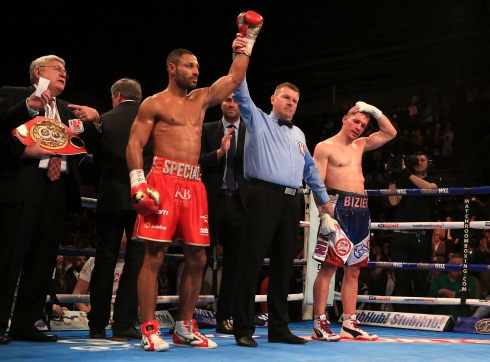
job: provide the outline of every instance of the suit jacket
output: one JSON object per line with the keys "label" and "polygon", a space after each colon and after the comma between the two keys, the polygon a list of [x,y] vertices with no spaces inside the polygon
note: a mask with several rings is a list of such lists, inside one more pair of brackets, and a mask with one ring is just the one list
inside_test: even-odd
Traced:
{"label": "suit jacket", "polygon": [[[199,163],[202,169],[202,180],[206,188],[207,192],[209,209],[211,209],[218,199],[223,179],[226,163],[226,156],[218,160],[217,151],[221,146],[221,142],[225,132],[224,132],[222,120],[214,122],[204,123],[202,128],[201,149],[201,153]],[[234,163],[235,175],[240,192],[240,196],[243,204],[245,204],[245,192],[248,181],[244,178],[243,165],[244,147],[246,131],[245,124],[240,120],[237,143],[236,153]]]}
{"label": "suit jacket", "polygon": [[[22,167],[29,166],[39,163],[39,159],[23,159],[22,157],[25,147],[19,140],[11,135],[10,131],[0,132],[0,151],[3,155],[0,159],[0,189],[5,191],[0,194],[0,202],[17,202],[23,200],[25,196],[24,188],[18,187],[24,183],[20,180],[21,174],[17,171]],[[80,179],[80,173],[79,164],[84,155],[73,155],[67,157],[67,165],[69,172],[67,195],[67,203],[68,211],[77,211],[81,210]],[[27,87],[11,87],[5,86],[0,89],[0,109],[7,109],[14,106],[23,101],[35,91],[34,85]],[[61,121],[69,127],[68,120],[77,118],[68,106],[69,102],[63,100],[57,97],[56,104]],[[84,122],[85,131],[78,135],[84,140],[89,153],[93,143],[90,137],[90,129],[94,128],[92,122]],[[39,115],[44,116],[44,110],[39,110]]]}
{"label": "suit jacket", "polygon": [[[132,101],[126,101],[109,111],[101,115],[102,133],[95,131],[98,141],[94,149],[94,164],[100,175],[97,198],[97,212],[134,211],[131,201],[130,192],[130,182],[126,156],[126,149],[129,138],[130,130],[139,109],[139,103]],[[152,163],[153,153],[149,141],[143,150],[144,169],[146,175],[149,171]]]}
{"label": "suit jacket", "polygon": [[8,132],[33,118],[28,112],[25,99],[16,105],[10,108],[0,110],[0,132]]}
{"label": "suit jacket", "polygon": [[445,242],[441,240],[436,249],[436,246],[434,242],[432,242],[432,262],[439,263],[445,263],[446,247]]}

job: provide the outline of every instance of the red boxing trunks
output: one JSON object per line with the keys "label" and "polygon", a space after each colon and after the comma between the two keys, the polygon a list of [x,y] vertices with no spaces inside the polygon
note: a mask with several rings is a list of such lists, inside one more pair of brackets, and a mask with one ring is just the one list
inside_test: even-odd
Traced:
{"label": "red boxing trunks", "polygon": [[368,197],[364,195],[343,192],[336,190],[335,191],[327,190],[330,196],[330,200],[334,208],[334,216],[341,228],[334,233],[325,236],[318,231],[317,242],[312,258],[320,262],[324,262],[341,267],[345,265],[349,266],[353,265],[366,266],[369,260],[370,232],[371,219],[368,207]]}
{"label": "red boxing trunks", "polygon": [[154,157],[152,168],[147,177],[147,183],[160,193],[160,203],[158,211],[153,215],[145,217],[138,214],[132,239],[142,241],[148,240],[162,242],[182,241],[189,245],[204,246],[210,246],[208,219],[208,207],[206,191],[200,177],[200,166],[181,161],[160,157]]}

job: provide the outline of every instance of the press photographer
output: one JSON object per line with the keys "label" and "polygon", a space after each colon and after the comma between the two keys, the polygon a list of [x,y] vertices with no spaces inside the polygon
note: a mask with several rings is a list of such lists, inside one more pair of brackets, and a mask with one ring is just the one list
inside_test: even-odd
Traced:
{"label": "press photographer", "polygon": [[[435,177],[428,174],[433,166],[427,155],[422,152],[417,152],[410,156],[393,156],[387,161],[386,168],[390,174],[389,189],[437,188]],[[391,240],[391,258],[393,262],[424,263],[430,263],[432,251],[431,246],[431,230],[411,230],[394,230]],[[434,203],[434,197],[422,195],[418,196],[388,196],[389,202],[396,210],[394,222],[427,222],[431,221],[432,208]],[[392,296],[412,296],[423,297],[428,295],[427,271],[395,269],[395,287]],[[394,310],[400,312],[429,313],[426,305],[393,304]]]}
{"label": "press photographer", "polygon": [[413,155],[407,156],[403,154],[399,155],[392,155],[388,158],[387,163],[387,168],[389,172],[401,172],[403,167],[403,164],[410,166],[418,165],[419,164],[419,160],[417,156]]}

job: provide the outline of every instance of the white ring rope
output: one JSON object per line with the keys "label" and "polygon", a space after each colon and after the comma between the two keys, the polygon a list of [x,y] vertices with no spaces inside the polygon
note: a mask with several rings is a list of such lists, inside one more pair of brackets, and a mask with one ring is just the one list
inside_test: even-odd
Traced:
{"label": "white ring rope", "polygon": [[[465,229],[466,233],[468,228],[479,229],[485,229],[490,228],[490,221],[466,221],[462,222],[371,222],[371,230],[401,230],[422,229],[426,230],[441,229]],[[469,193],[476,194],[490,194],[490,186],[483,187],[460,188],[416,189],[391,189],[365,190],[365,195],[376,196],[405,195],[432,196],[440,194],[447,195],[461,195]],[[436,305],[462,305],[462,298],[405,297],[397,296],[358,295],[356,301],[371,303],[413,304]],[[418,269],[422,270],[441,269],[446,270],[458,268],[468,268],[468,265],[451,265],[451,269],[445,264],[422,263],[368,262],[371,267],[399,269]],[[90,295],[57,294],[60,303],[90,303]],[[157,296],[157,304],[164,304],[179,303],[179,296]],[[471,306],[490,306],[490,300],[465,299],[464,304]],[[82,197],[82,206],[90,208],[96,208],[97,200],[92,198]],[[212,303],[217,301],[217,297],[210,295],[200,295],[198,302]],[[304,293],[288,295],[288,301],[304,300]],[[256,295],[255,302],[267,302],[267,295]],[[300,221],[300,228],[310,228],[310,221]],[[334,291],[334,300],[341,301],[341,293]],[[295,264],[300,263],[306,264],[307,259],[294,259]],[[46,302],[53,303],[48,295]],[[485,270],[483,265],[478,265],[479,269]],[[490,270],[490,264],[485,268]],[[306,189],[305,195],[310,190]],[[268,265],[268,260],[263,261]],[[116,300],[114,295],[112,301]]]}
{"label": "white ring rope", "polygon": [[[56,294],[57,297],[60,303],[90,303],[90,295],[66,294]],[[179,303],[179,296],[157,296],[157,304],[166,304]],[[198,299],[197,303],[212,303],[217,301],[216,297],[212,295],[200,295]],[[288,294],[288,301],[296,301],[305,299],[303,293],[299,293],[295,294]],[[255,302],[267,302],[267,295],[255,295]],[[46,303],[52,303],[52,301],[48,295]],[[114,303],[116,297],[114,294],[112,297],[112,303]]]}
{"label": "white ring rope", "polygon": [[[398,222],[371,222],[371,229],[373,230],[394,229],[409,230],[414,228],[419,229],[463,229],[465,226],[465,222]],[[490,221],[472,221],[469,223],[469,227],[475,229],[486,229],[490,228]],[[310,227],[310,222],[306,221],[300,221],[300,227]]]}
{"label": "white ring rope", "polygon": [[[444,298],[422,297],[407,297],[389,296],[367,295],[358,295],[357,302],[380,303],[405,304],[441,305],[461,305],[461,298]],[[485,306],[490,307],[490,300],[466,299],[466,305],[473,306]],[[341,301],[341,293],[336,291],[334,295],[334,300]]]}

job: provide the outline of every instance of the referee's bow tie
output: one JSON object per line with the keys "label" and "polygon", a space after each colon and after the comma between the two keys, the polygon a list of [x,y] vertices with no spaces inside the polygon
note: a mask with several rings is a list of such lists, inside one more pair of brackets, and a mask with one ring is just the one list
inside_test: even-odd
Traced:
{"label": "referee's bow tie", "polygon": [[290,128],[294,127],[293,126],[292,122],[280,119],[278,119],[278,125],[281,126],[285,125],[286,126]]}

